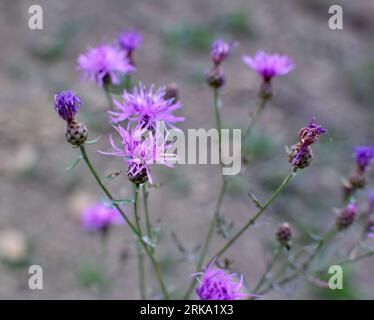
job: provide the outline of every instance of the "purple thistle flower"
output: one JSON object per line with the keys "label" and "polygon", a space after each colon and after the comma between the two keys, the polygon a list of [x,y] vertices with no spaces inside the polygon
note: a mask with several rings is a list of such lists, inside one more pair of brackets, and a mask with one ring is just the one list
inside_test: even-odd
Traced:
{"label": "purple thistle flower", "polygon": [[111,134],[110,137],[110,143],[115,152],[103,152],[99,151],[101,154],[121,157],[129,167],[127,172],[131,181],[138,181],[137,177],[144,175],[148,178],[149,181],[152,185],[152,177],[150,173],[150,165],[155,164],[161,164],[169,167],[173,167],[177,159],[176,155],[172,153],[167,153],[167,150],[171,148],[173,142],[168,142],[168,133],[165,137],[157,129],[154,133],[138,126],[132,129],[128,126],[127,130],[120,126],[114,127],[121,137],[121,148],[116,145]]}
{"label": "purple thistle flower", "polygon": [[123,223],[123,219],[115,208],[108,207],[102,203],[98,203],[89,206],[85,208],[82,214],[81,219],[81,223],[83,228],[88,231],[102,231],[106,230],[109,226]]}
{"label": "purple thistle flower", "polygon": [[67,90],[69,91],[63,91],[56,94],[55,93],[54,100],[54,105],[55,109],[60,117],[64,120],[70,123],[74,120],[75,116],[80,108],[84,105],[83,104],[79,98],[75,95],[73,91]]}
{"label": "purple thistle flower", "polygon": [[[198,280],[200,283],[196,291],[197,294],[201,300],[238,300],[250,296],[250,294],[242,293],[240,292],[243,284],[243,276],[236,274],[226,274],[225,270],[217,268],[218,269],[212,269],[215,262],[214,259],[204,270],[204,272],[194,274],[194,276],[198,276]],[[239,281],[234,281],[239,278]]]}
{"label": "purple thistle flower", "polygon": [[359,169],[363,172],[366,170],[369,165],[373,162],[374,158],[374,148],[370,146],[360,146],[355,148],[355,153],[356,163]]}
{"label": "purple thistle flower", "polygon": [[182,107],[182,104],[178,101],[175,102],[173,98],[169,99],[165,99],[165,88],[159,88],[154,93],[154,88],[153,84],[147,92],[145,85],[144,87],[140,82],[139,87],[134,88],[132,93],[124,91],[122,98],[123,98],[122,104],[114,99],[115,108],[119,111],[108,111],[111,122],[116,123],[126,120],[133,121],[148,129],[154,128],[156,122],[160,121],[164,121],[167,126],[174,127],[173,123],[184,121],[183,117],[173,115],[172,112]]}
{"label": "purple thistle flower", "polygon": [[134,50],[140,47],[141,43],[142,43],[143,39],[140,33],[136,30],[128,30],[130,31],[122,32],[118,37],[118,43],[123,50],[124,50],[129,54]]}
{"label": "purple thistle flower", "polygon": [[210,55],[212,60],[214,64],[218,66],[219,65],[229,56],[231,49],[233,49],[236,45],[237,44],[232,42],[227,44],[224,40],[220,39],[213,42]]}
{"label": "purple thistle flower", "polygon": [[301,142],[304,146],[308,146],[312,144],[318,140],[320,136],[321,135],[327,133],[327,130],[321,126],[316,124],[315,121],[315,120],[314,116],[307,126],[301,129],[299,134],[299,138]]}
{"label": "purple thistle flower", "polygon": [[273,77],[287,74],[294,69],[294,64],[291,58],[285,55],[273,54],[268,54],[262,51],[258,51],[254,57],[248,56],[246,55],[242,57],[243,62],[248,66],[254,70],[263,78],[265,82],[269,82]]}
{"label": "purple thistle flower", "polygon": [[77,69],[82,71],[84,81],[95,81],[101,88],[104,84],[104,82],[109,81],[113,84],[120,84],[120,75],[125,75],[135,70],[134,66],[130,65],[125,53],[119,49],[109,45],[104,44],[94,48],[90,48],[85,54],[80,54],[77,60]]}

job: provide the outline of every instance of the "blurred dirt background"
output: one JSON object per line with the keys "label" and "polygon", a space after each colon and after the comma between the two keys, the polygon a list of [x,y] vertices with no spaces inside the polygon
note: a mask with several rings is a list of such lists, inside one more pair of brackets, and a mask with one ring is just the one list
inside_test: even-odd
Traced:
{"label": "blurred dirt background", "polygon": [[[79,154],[65,142],[63,123],[53,111],[53,96],[58,90],[73,89],[85,102],[85,108],[79,115],[89,128],[91,139],[103,135],[97,144],[87,148],[102,177],[121,168],[121,161],[99,155],[95,151],[108,148],[107,135],[110,129],[105,112],[107,107],[104,93],[93,84],[80,82],[80,76],[75,70],[75,60],[79,53],[104,41],[112,41],[118,33],[129,28],[139,28],[145,40],[136,56],[138,66],[134,78],[148,84],[166,85],[176,81],[184,107],[182,113],[186,118],[183,129],[214,127],[212,93],[204,83],[203,73],[210,66],[209,55],[210,43],[217,38],[239,41],[239,45],[224,66],[227,82],[224,92],[222,113],[226,128],[245,128],[254,107],[259,84],[258,77],[241,62],[241,55],[255,53],[258,49],[289,54],[294,58],[296,69],[290,74],[274,81],[275,96],[258,123],[250,144],[251,164],[241,175],[230,179],[230,191],[223,204],[223,213],[236,229],[256,211],[247,194],[250,187],[264,201],[289,170],[284,146],[296,143],[298,130],[314,116],[330,131],[330,138],[324,137],[314,148],[315,158],[311,166],[300,173],[284,194],[267,212],[255,228],[248,232],[227,254],[235,270],[243,274],[251,289],[258,280],[274,245],[274,233],[278,222],[289,221],[296,230],[295,248],[312,243],[307,231],[322,234],[334,219],[333,209],[341,202],[340,179],[353,169],[352,146],[372,143],[374,136],[374,57],[373,53],[374,1],[324,0],[172,0],[126,0],[38,1],[44,11],[44,31],[33,31],[28,28],[28,8],[34,1],[2,0],[0,4],[0,246],[0,299],[135,299],[139,297],[133,238],[125,226],[113,228],[108,240],[108,249],[104,255],[99,237],[85,233],[80,226],[79,217],[83,207],[99,200],[102,195],[82,162],[70,172],[63,171]],[[171,235],[174,231],[186,249],[193,250],[205,235],[215,205],[220,178],[217,166],[185,166],[170,169],[154,168],[155,178],[163,187],[151,189],[150,200],[152,220],[161,222],[161,242],[157,250],[168,285],[178,298],[189,283],[189,275],[194,271],[193,262],[183,257]],[[282,290],[273,292],[264,298],[321,298],[374,298],[372,270],[374,261],[369,259],[345,269],[344,289],[339,292],[319,288],[302,279]],[[328,28],[328,6],[339,3],[344,9],[344,30],[333,31]],[[346,254],[346,250],[337,250],[343,245],[349,248],[360,235],[358,226],[339,236],[329,258]],[[30,290],[27,285],[30,264],[42,265],[44,273],[44,290]],[[131,191],[125,175],[120,176],[107,185],[120,198],[129,197]],[[152,273],[148,267],[147,278],[153,298],[160,298]],[[224,242],[217,234],[211,251]],[[367,195],[363,192],[360,204],[365,207]]]}

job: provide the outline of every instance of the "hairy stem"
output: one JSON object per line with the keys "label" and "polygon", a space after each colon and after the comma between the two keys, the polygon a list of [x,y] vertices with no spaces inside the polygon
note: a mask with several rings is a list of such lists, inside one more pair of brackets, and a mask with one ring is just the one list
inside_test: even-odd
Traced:
{"label": "hairy stem", "polygon": [[80,145],[80,149],[83,158],[87,166],[97,182],[100,187],[107,197],[112,201],[113,205],[123,217],[130,228],[134,234],[138,239],[145,252],[149,258],[156,276],[161,288],[163,295],[165,299],[169,299],[169,295],[164,282],[163,277],[161,273],[159,265],[149,248],[142,238],[141,235],[137,229],[126,215],[119,205],[114,202],[114,198],[106,187],[101,180],[91,162],[89,158],[85,149],[84,145]]}
{"label": "hairy stem", "polygon": [[148,192],[146,188],[146,184],[144,184],[143,187],[143,201],[145,216],[146,227],[148,239],[152,241],[153,239],[152,228],[149,215],[148,202]]}

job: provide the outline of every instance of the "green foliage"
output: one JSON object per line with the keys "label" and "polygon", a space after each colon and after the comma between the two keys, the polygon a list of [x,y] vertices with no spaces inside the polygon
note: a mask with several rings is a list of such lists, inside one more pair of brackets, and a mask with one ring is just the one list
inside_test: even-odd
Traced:
{"label": "green foliage", "polygon": [[236,36],[254,36],[254,28],[252,19],[248,10],[242,8],[231,12],[217,18],[216,22],[218,29],[222,32],[228,32]]}
{"label": "green foliage", "polygon": [[106,273],[104,267],[99,264],[87,260],[82,263],[79,267],[76,275],[79,285],[85,287],[85,288],[96,289],[100,292],[104,293],[109,290],[111,282],[109,277]]}

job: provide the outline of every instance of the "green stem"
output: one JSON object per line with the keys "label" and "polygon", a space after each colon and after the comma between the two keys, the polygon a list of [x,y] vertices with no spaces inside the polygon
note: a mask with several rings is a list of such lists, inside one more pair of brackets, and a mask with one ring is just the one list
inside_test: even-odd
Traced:
{"label": "green stem", "polygon": [[272,259],[268,265],[265,271],[261,277],[259,281],[255,287],[252,292],[255,293],[261,288],[268,276],[270,272],[276,263],[280,255],[282,247],[281,245],[278,245],[273,255]]}
{"label": "green stem", "polygon": [[[222,182],[220,192],[217,201],[213,217],[209,225],[208,231],[196,266],[196,272],[200,271],[204,263],[205,258],[209,248],[210,243],[214,234],[214,230],[219,220],[220,213],[220,209],[227,189],[227,181],[226,176],[222,174]],[[222,125],[220,113],[221,104],[219,90],[218,88],[214,88],[214,100],[215,116],[216,126],[218,130],[219,159],[220,169],[222,172],[223,168],[223,164],[221,155],[222,145],[222,139],[221,135],[222,129]],[[183,299],[188,299],[196,283],[195,277],[191,282],[191,283]]]}
{"label": "green stem", "polygon": [[152,229],[149,215],[148,202],[148,193],[146,188],[146,184],[144,184],[143,187],[143,202],[144,206],[145,218],[147,233],[148,238],[152,241],[153,239]]}
{"label": "green stem", "polygon": [[243,139],[243,145],[246,146],[246,143],[249,136],[253,128],[260,116],[262,112],[265,107],[267,102],[270,99],[263,98],[263,97],[258,100],[255,111],[247,128],[244,134]]}
{"label": "green stem", "polygon": [[149,249],[147,245],[142,238],[139,232],[118,204],[115,203],[113,197],[101,180],[91,162],[89,158],[85,149],[84,145],[80,145],[80,149],[83,158],[87,166],[102,190],[106,195],[112,202],[114,207],[115,207],[125,220],[128,225],[136,237],[138,238],[139,242],[145,251],[150,260],[165,299],[169,300],[169,295],[165,286],[161,272],[158,263],[152,253]]}
{"label": "green stem", "polygon": [[281,184],[272,195],[268,201],[263,205],[255,215],[255,216],[248,221],[226,244],[226,245],[215,254],[214,257],[219,258],[228,250],[245,231],[257,221],[257,220],[266,210],[273,202],[282,192],[286,187],[295,175],[295,174],[294,170],[288,175],[286,177]]}
{"label": "green stem", "polygon": [[[144,258],[143,256],[142,249],[139,244],[139,240],[137,239],[136,247],[137,251],[137,255],[139,272],[138,271],[139,279],[139,284],[141,299],[144,300],[146,299],[146,295],[145,274]],[[138,212],[138,205],[139,185],[135,183],[134,192],[134,214],[137,227],[140,235],[143,239],[143,235],[141,230],[140,219]]]}
{"label": "green stem", "polygon": [[108,101],[109,106],[109,110],[113,110],[114,109],[114,105],[109,89],[109,84],[104,82],[104,85],[103,86],[106,97]]}

